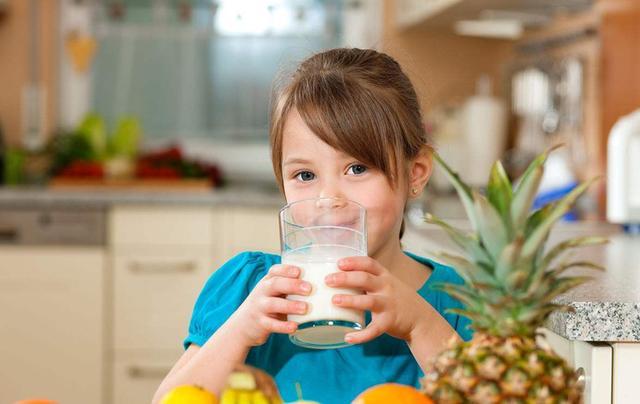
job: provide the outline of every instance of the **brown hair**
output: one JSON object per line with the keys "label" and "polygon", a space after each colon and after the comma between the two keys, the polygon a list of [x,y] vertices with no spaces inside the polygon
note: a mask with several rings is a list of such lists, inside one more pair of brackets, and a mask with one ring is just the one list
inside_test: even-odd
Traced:
{"label": "brown hair", "polygon": [[272,100],[270,126],[270,142],[273,168],[279,187],[283,192],[282,160],[283,131],[286,117],[291,110],[297,110],[306,125],[325,143],[356,158],[364,164],[382,171],[394,187],[398,184],[398,167],[403,160],[414,158],[424,146],[431,146],[424,127],[418,98],[412,84],[397,62],[388,55],[370,49],[338,48],[315,54],[302,62],[282,88],[275,88]]}

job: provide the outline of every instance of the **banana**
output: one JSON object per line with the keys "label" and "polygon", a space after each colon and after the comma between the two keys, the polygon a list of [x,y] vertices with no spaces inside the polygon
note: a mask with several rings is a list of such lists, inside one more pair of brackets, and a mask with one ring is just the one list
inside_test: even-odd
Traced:
{"label": "banana", "polygon": [[282,400],[278,397],[270,398],[262,391],[259,388],[258,381],[252,372],[244,371],[234,371],[229,377],[227,383],[227,387],[222,393],[219,404],[281,404]]}

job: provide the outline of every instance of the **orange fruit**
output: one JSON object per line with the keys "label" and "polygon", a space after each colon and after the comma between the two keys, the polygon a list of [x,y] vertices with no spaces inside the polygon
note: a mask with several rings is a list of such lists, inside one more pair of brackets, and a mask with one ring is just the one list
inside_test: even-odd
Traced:
{"label": "orange fruit", "polygon": [[410,386],[394,383],[386,383],[371,387],[363,392],[354,400],[352,404],[386,404],[390,403],[405,404],[433,404],[434,402],[416,389]]}

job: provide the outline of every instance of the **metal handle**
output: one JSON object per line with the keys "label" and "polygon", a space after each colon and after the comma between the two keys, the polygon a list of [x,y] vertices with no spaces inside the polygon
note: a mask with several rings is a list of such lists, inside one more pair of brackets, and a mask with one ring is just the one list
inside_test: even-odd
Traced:
{"label": "metal handle", "polygon": [[18,232],[17,228],[13,227],[6,227],[4,228],[0,228],[0,243],[7,242],[15,243],[18,239]]}
{"label": "metal handle", "polygon": [[582,392],[583,392],[586,386],[586,379],[587,377],[584,368],[580,367],[581,368],[576,369],[575,373],[576,377],[576,385],[578,389]]}
{"label": "metal handle", "polygon": [[130,378],[139,379],[162,379],[168,374],[171,369],[167,367],[149,367],[134,365],[128,367],[127,372]]}
{"label": "metal handle", "polygon": [[189,261],[168,263],[164,262],[145,262],[135,261],[130,263],[129,268],[133,273],[152,273],[156,274],[179,273],[184,273],[193,272],[197,266],[194,261]]}

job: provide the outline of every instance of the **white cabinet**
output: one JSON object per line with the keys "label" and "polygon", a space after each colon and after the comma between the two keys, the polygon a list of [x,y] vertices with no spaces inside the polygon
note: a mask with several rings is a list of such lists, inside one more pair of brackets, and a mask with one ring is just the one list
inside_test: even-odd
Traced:
{"label": "white cabinet", "polygon": [[149,403],[157,388],[179,357],[175,354],[169,354],[161,352],[145,353],[138,353],[132,352],[124,357],[122,356],[117,357],[114,363],[113,376],[114,392],[113,403]]}
{"label": "white cabinet", "polygon": [[614,404],[637,404],[640,396],[640,385],[638,382],[638,375],[640,372],[640,343],[631,343],[617,342],[611,344],[613,351],[613,393],[612,395]]}
{"label": "white cabinet", "polygon": [[113,285],[113,349],[111,401],[116,404],[148,402],[163,378],[182,352],[182,341],[187,335],[189,322],[195,300],[211,273],[232,256],[242,251],[257,250],[275,253],[279,252],[278,208],[169,206],[124,205],[112,207],[109,217],[109,247],[111,254]]}
{"label": "white cabinet", "polygon": [[113,387],[111,391],[112,403],[119,404],[149,402],[158,386],[168,371],[182,353],[182,341],[187,335],[189,321],[196,298],[210,274],[216,269],[220,248],[218,240],[219,214],[209,207],[167,206],[127,206],[112,207],[109,217],[109,240],[111,255],[113,283],[113,354],[112,371]]}
{"label": "white cabinet", "polygon": [[0,321],[2,325],[0,349],[0,403],[10,403],[26,398],[45,397],[67,404],[102,403],[103,357],[104,353],[103,304],[103,274],[105,255],[103,249],[95,247],[0,247]]}
{"label": "white cabinet", "polygon": [[114,343],[116,350],[156,350],[168,349],[179,350],[185,336],[193,306],[199,292],[212,270],[212,256],[208,249],[193,247],[159,249],[155,251],[128,251],[114,254],[113,261],[114,285]]}
{"label": "white cabinet", "polygon": [[229,208],[224,211],[224,234],[225,254],[228,258],[242,251],[260,251],[278,254],[280,249],[278,215],[279,209],[273,208]]}
{"label": "white cabinet", "polygon": [[[566,360],[575,369],[584,387],[584,400],[585,404],[605,404],[612,403],[612,384],[614,357],[613,351],[610,345],[603,343],[595,343],[580,341],[572,341],[548,330],[542,330],[546,340],[555,352]],[[625,402],[614,399],[613,403],[618,404],[626,403]]]}

